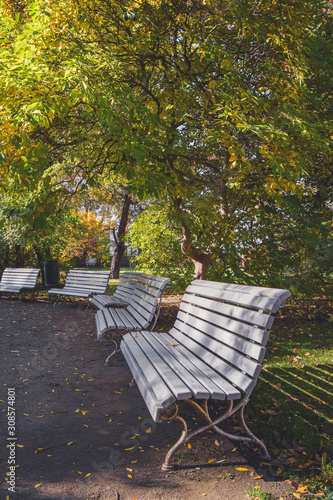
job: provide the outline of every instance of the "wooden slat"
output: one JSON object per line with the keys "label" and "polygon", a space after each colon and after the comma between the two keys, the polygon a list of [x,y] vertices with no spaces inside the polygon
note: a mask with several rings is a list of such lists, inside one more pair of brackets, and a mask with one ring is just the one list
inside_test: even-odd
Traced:
{"label": "wooden slat", "polygon": [[187,293],[191,293],[200,295],[204,297],[215,299],[219,299],[245,306],[269,311],[275,313],[279,308],[285,299],[290,295],[290,291],[284,291],[277,296],[269,296],[269,293],[260,295],[255,295],[248,293],[242,293],[240,289],[228,290],[211,284],[211,282],[207,282],[203,285],[196,282],[194,285],[190,285],[187,289]]}
{"label": "wooden slat", "polygon": [[[143,374],[139,364],[137,362],[135,355],[132,354],[124,340],[122,340],[120,345],[123,354],[131,371],[139,389],[141,394],[152,417],[155,422],[160,421],[160,413],[163,409],[163,407],[158,398],[158,397],[153,390],[145,376]],[[163,397],[164,403],[167,407],[175,401],[175,398],[169,390],[169,397]],[[159,395],[162,391],[162,389],[158,388]],[[168,391],[168,387],[164,387],[164,391]]]}
{"label": "wooden slat", "polygon": [[[133,353],[134,351],[136,360],[153,390],[156,395],[157,393],[156,386],[159,387],[162,380],[169,390],[167,393],[167,402],[169,399],[169,391],[174,395],[176,399],[185,399],[191,396],[191,392],[187,386],[182,380],[169,366],[159,354],[153,348],[143,335],[139,334],[134,334],[128,333],[127,343]],[[133,335],[140,335],[140,343],[134,341]],[[158,395],[162,405],[165,404],[165,399]],[[158,369],[151,370],[151,367],[158,367]]]}
{"label": "wooden slat", "polygon": [[[169,334],[163,333],[149,332],[160,342],[167,346],[175,358],[178,359],[182,366],[183,366],[206,388],[209,393],[211,398],[223,400],[226,399],[227,394],[226,389],[226,381],[219,375],[202,362],[201,370],[198,365],[193,363],[191,359],[191,353],[173,338]],[[229,388],[234,394],[235,388],[229,384]],[[239,390],[236,395],[240,395]],[[224,391],[222,388],[223,385]]]}
{"label": "wooden slat", "polygon": [[1,279],[0,286],[0,290],[5,292],[18,293],[25,288],[35,288],[40,269],[21,268],[6,268],[3,272]]}
{"label": "wooden slat", "polygon": [[140,315],[138,311],[131,305],[129,305],[126,309],[130,316],[134,318],[141,327],[141,329],[144,329],[148,328],[150,321],[147,320],[147,319]]}
{"label": "wooden slat", "polygon": [[135,312],[140,314],[143,318],[149,322],[152,320],[154,313],[156,310],[156,306],[154,307],[149,304],[147,304],[144,300],[140,299],[135,301],[134,300],[130,302],[127,308],[128,311],[132,314]]}
{"label": "wooden slat", "polygon": [[101,294],[106,291],[110,273],[109,271],[95,272],[97,271],[84,271],[70,270],[67,275],[64,287],[62,289],[58,288],[49,289],[47,293],[61,295],[80,296],[86,298],[93,294]]}
{"label": "wooden slat", "polygon": [[[126,333],[121,343],[121,348],[135,379],[140,381],[138,385],[141,393],[154,419],[158,422],[161,411],[175,400],[189,398],[240,399],[245,394],[249,395],[255,386],[265,354],[265,346],[274,318],[270,313],[276,311],[290,294],[287,290],[274,289],[200,281],[192,283],[187,289],[180,307],[175,324],[169,333],[150,332],[143,330],[137,333]],[[165,397],[159,397],[154,389],[155,385],[162,384]],[[127,314],[131,306],[122,312]]]}
{"label": "wooden slat", "polygon": [[[186,336],[175,328],[174,328],[169,332],[175,339],[175,340],[183,345],[196,357],[204,361],[209,366],[214,369],[232,384],[234,384],[241,390],[245,392],[252,386],[252,378],[238,370],[203,347],[198,344],[190,338]],[[258,370],[260,373],[260,368]]]}
{"label": "wooden slat", "polygon": [[170,345],[163,343],[160,339],[149,332],[142,331],[141,334],[158,353],[161,358],[166,362],[173,372],[177,374],[180,378],[184,375],[184,382],[191,391],[192,396],[199,399],[206,399],[210,397],[210,393],[199,381],[188,368],[184,362],[180,362],[176,355],[174,357],[175,350],[170,349]]}
{"label": "wooden slat", "polygon": [[[251,326],[255,325],[264,328],[270,328],[272,325],[274,320],[274,316],[234,305],[232,305],[215,301],[201,297],[185,294],[183,301],[180,306],[180,309],[196,315],[200,315],[204,320],[208,315],[211,323],[212,322],[220,323],[220,321],[229,321],[220,316],[222,315],[228,318],[234,318],[239,322],[249,323]],[[194,307],[193,304],[194,304],[200,307]]]}
{"label": "wooden slat", "polygon": [[[178,329],[183,333],[187,334],[192,339],[205,348],[218,356],[218,357],[235,366],[249,375],[254,376],[257,372],[258,362],[252,359],[246,357],[246,355],[242,354],[226,344],[219,341],[207,335],[187,324],[183,324],[177,320],[174,327]],[[256,353],[262,359],[264,359],[265,349],[260,347]],[[250,345],[248,349],[249,351]]]}
{"label": "wooden slat", "polygon": [[[208,341],[211,346],[213,341],[221,343],[221,350],[223,350],[225,345],[229,346],[241,352],[246,355],[251,357],[260,362],[264,359],[265,349],[262,344],[255,343],[217,326],[190,315],[179,312],[176,322],[180,330],[185,331],[185,327],[189,331],[191,331],[191,327],[200,331],[207,335]],[[184,319],[187,322],[183,323]]]}

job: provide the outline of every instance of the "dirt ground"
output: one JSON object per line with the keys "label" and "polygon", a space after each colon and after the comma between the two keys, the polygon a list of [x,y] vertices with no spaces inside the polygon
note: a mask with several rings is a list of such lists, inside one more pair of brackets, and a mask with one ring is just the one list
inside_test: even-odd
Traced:
{"label": "dirt ground", "polygon": [[[154,424],[138,389],[130,385],[131,375],[124,358],[119,353],[109,367],[103,364],[111,349],[109,345],[97,342],[94,321],[94,309],[85,309],[84,303],[59,303],[55,308],[51,302],[13,299],[1,297],[0,302],[0,350],[1,354],[0,415],[0,500],[134,500],[172,499],[191,500],[205,498],[216,500],[241,500],[249,498],[246,492],[257,486],[259,491],[271,493],[273,499],[293,498],[291,482],[278,481],[269,462],[262,462],[260,455],[228,441],[222,441],[218,435],[209,433],[197,439],[177,457],[179,461],[178,470],[167,473],[160,470],[167,448],[179,438],[179,430],[174,423]],[[161,310],[160,321],[165,314],[170,319],[170,307]],[[171,310],[176,311],[176,303]]]}

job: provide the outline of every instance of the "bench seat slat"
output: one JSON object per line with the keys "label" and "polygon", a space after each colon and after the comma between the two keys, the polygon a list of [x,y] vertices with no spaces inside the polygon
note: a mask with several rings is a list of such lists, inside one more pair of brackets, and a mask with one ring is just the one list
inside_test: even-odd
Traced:
{"label": "bench seat slat", "polygon": [[[139,335],[135,333],[130,332],[124,336],[122,341],[123,347],[127,347],[131,352],[137,366],[137,371],[143,373],[157,399],[162,407],[166,407],[172,403],[176,398],[165,381],[161,377],[159,372],[155,368],[153,364],[147,358],[146,353],[141,346],[135,340],[134,335]],[[136,372],[133,375],[135,379]]]}
{"label": "bench seat slat", "polygon": [[177,357],[186,368],[200,381],[203,386],[205,386],[210,393],[210,397],[214,399],[225,400],[228,396],[228,399],[236,399],[240,397],[240,392],[235,387],[230,384],[217,373],[197,358],[194,359],[190,352],[173,337],[166,333],[161,333],[151,332],[151,334],[156,336],[159,341],[170,346],[174,356]]}
{"label": "bench seat slat", "polygon": [[219,389],[219,392],[213,396],[217,399],[225,399],[226,397],[229,399],[238,399],[241,395],[240,391],[218,373],[209,366],[199,357],[194,356],[191,348],[193,344],[192,343],[180,342],[183,338],[176,329],[172,329],[168,334],[163,333],[157,335],[163,335],[165,339],[170,339],[170,344],[180,344],[173,347],[178,351],[202,372],[214,382]]}
{"label": "bench seat slat", "polygon": [[125,329],[128,330],[139,330],[143,329],[141,321],[137,321],[139,320],[134,316],[130,314],[127,309],[119,309],[118,308],[117,313],[122,320],[125,324]]}
{"label": "bench seat slat", "polygon": [[[154,348],[141,332],[139,333],[129,333],[123,337],[127,337],[126,341],[131,346],[131,350],[137,360],[138,356],[139,358],[138,362],[150,385],[156,394],[154,388],[155,384],[159,385],[162,379],[176,399],[185,399],[192,396],[191,390],[188,387],[183,381],[180,375],[173,371],[163,357]],[[154,367],[158,366],[158,372],[156,369],[150,374],[152,365]],[[132,342],[140,336],[139,342]],[[160,399],[162,406],[166,402]]]}
{"label": "bench seat slat", "polygon": [[120,298],[115,296],[116,295],[109,295],[99,294],[94,296],[93,296],[91,300],[91,303],[95,305],[99,308],[103,308],[109,306],[117,307],[118,306],[126,307],[129,303]]}
{"label": "bench seat slat", "polygon": [[[126,345],[124,345],[122,351],[128,365],[131,371],[142,396],[151,415],[154,421],[160,421],[159,415],[163,408],[156,395],[153,391],[132,354]],[[172,404],[175,399],[173,395],[169,391],[168,405]]]}
{"label": "bench seat slat", "polygon": [[177,357],[177,351],[171,347],[170,343],[166,343],[164,338],[158,335],[150,334],[150,332],[142,331],[141,334],[158,353],[161,358],[170,366],[171,370],[177,374],[182,380],[182,374],[184,373],[185,383],[189,388],[193,397],[200,399],[206,399],[210,397],[210,393],[199,381],[188,368],[188,364],[180,362],[180,356]]}
{"label": "bench seat slat", "polygon": [[71,290],[65,289],[51,289],[47,291],[49,292],[47,293],[59,295],[64,295],[77,296],[87,298],[91,295],[91,292],[89,291],[79,290],[69,289]]}

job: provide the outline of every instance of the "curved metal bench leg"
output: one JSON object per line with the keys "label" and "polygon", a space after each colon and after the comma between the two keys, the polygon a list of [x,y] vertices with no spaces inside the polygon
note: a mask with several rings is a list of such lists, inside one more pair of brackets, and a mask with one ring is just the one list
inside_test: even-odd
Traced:
{"label": "curved metal bench leg", "polygon": [[[194,401],[192,400],[184,400],[196,408],[206,421],[208,425],[202,428],[197,431],[193,431],[189,436],[189,438],[205,430],[212,429],[222,436],[232,440],[254,443],[260,447],[263,458],[269,458],[270,456],[266,447],[263,442],[258,439],[249,429],[245,421],[244,414],[245,406],[248,402],[247,400],[243,400],[236,406],[232,409],[233,405],[231,400],[229,403],[229,407],[225,413],[225,414],[213,421],[212,420],[209,414],[208,407],[208,401],[205,400],[203,408]],[[238,411],[240,412],[240,418],[242,426],[247,436],[239,436],[228,433],[216,426]]]}
{"label": "curved metal bench leg", "polygon": [[[167,471],[175,469],[175,465],[172,462],[174,455],[178,449],[184,446],[187,436],[187,424],[183,418],[176,414],[169,418],[164,418],[170,422],[173,420],[178,420],[182,424],[183,428],[179,439],[167,453],[164,462],[162,466],[162,470]],[[178,413],[178,405],[176,411]]]}
{"label": "curved metal bench leg", "polygon": [[[164,464],[162,466],[162,470],[167,471],[174,470],[175,466],[171,463],[174,456],[178,449],[195,436],[211,429],[215,431],[222,436],[232,440],[255,443],[260,448],[264,458],[269,458],[269,454],[266,447],[249,429],[244,418],[244,411],[247,401],[244,400],[234,407],[233,406],[233,402],[231,399],[225,412],[213,421],[209,414],[207,399],[203,402],[203,406],[201,406],[195,401],[190,399],[186,399],[183,401],[188,403],[196,409],[207,423],[198,429],[188,433],[187,425],[184,419],[178,415],[178,406],[174,403],[176,408],[174,414],[169,417],[165,414],[161,414],[161,418],[170,422],[174,420],[178,420],[182,424],[183,428],[179,439],[169,451],[166,456]],[[216,426],[237,412],[238,410],[240,413],[240,418],[242,426],[247,436],[237,436],[224,431]]]}
{"label": "curved metal bench leg", "polygon": [[109,365],[110,362],[113,356],[115,356],[120,350],[120,349],[116,341],[114,340],[109,341],[113,343],[114,343],[115,347],[114,351],[109,355],[105,361],[104,365]]}

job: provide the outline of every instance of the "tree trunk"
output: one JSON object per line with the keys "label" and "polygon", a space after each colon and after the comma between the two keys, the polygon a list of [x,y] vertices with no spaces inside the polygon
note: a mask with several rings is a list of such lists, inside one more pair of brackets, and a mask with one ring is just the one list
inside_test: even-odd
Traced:
{"label": "tree trunk", "polygon": [[114,253],[111,264],[110,272],[110,277],[114,279],[119,279],[120,268],[122,260],[125,250],[125,243],[124,239],[128,222],[129,214],[129,209],[132,202],[132,197],[126,193],[125,195],[120,221],[117,233],[114,229],[113,233],[116,246]]}
{"label": "tree trunk", "polygon": [[183,253],[189,257],[192,261],[195,267],[195,272],[193,278],[194,279],[206,280],[208,270],[211,263],[211,253],[207,252],[201,252],[196,246],[192,245],[191,236],[191,232],[189,228],[183,225],[183,232],[184,240],[181,247]]}

